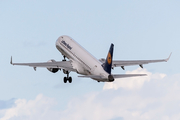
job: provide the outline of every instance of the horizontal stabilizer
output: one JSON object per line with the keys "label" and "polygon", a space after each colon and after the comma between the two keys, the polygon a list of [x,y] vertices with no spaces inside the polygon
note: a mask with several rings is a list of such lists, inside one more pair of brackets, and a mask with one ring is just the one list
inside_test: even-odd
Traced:
{"label": "horizontal stabilizer", "polygon": [[116,79],[117,78],[122,78],[131,77],[144,76],[148,76],[145,74],[115,74],[112,76]]}
{"label": "horizontal stabilizer", "polygon": [[79,76],[77,77],[90,78],[99,79],[103,79],[103,77],[99,75],[87,75],[83,76]]}
{"label": "horizontal stabilizer", "polygon": [[[111,75],[116,79],[117,78],[124,78],[131,77],[144,76],[148,76],[145,74],[113,74],[115,75]],[[101,79],[105,79],[105,77],[104,76],[96,75],[86,75],[84,76],[77,76],[80,77],[88,78]],[[107,77],[107,79],[108,79],[108,78]]]}

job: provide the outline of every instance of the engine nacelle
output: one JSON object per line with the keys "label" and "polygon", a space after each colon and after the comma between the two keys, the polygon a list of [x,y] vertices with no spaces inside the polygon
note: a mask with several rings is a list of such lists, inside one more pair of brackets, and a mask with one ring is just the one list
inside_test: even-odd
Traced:
{"label": "engine nacelle", "polygon": [[[54,73],[58,72],[59,68],[47,68],[50,72]],[[52,59],[47,62],[56,62],[56,61]]]}

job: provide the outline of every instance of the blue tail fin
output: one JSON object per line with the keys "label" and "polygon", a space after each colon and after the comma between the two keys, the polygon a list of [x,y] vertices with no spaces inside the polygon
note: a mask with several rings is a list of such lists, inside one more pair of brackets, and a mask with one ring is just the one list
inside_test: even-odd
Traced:
{"label": "blue tail fin", "polygon": [[114,44],[111,44],[107,57],[104,65],[103,66],[104,70],[108,73],[111,74],[112,64],[113,54]]}

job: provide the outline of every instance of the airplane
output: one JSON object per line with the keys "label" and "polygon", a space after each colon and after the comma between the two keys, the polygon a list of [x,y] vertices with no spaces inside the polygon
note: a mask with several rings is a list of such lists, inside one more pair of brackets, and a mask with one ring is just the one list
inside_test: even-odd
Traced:
{"label": "airplane", "polygon": [[[70,84],[72,81],[72,77],[68,76],[70,72],[75,72],[81,75],[77,77],[88,78],[90,78],[99,82],[112,82],[116,79],[119,78],[123,78],[141,76],[146,76],[146,74],[111,74],[111,70],[115,67],[121,67],[125,71],[124,67],[126,66],[139,65],[142,69],[144,64],[160,62],[166,62],[170,59],[171,53],[167,59],[151,60],[114,60],[113,62],[113,54],[114,44],[111,44],[110,47],[108,54],[106,58],[107,59],[102,59],[98,60],[81,46],[74,40],[70,37],[66,35],[63,35],[58,38],[56,42],[56,47],[63,56],[65,58],[61,61],[56,61],[52,59],[47,62],[35,63],[13,63],[12,60],[12,55],[11,58],[10,63],[13,65],[29,66],[34,68],[35,72],[37,67],[40,67],[47,68],[50,72],[55,73],[62,69],[63,73],[67,75],[67,77],[64,77],[64,83],[67,83],[67,80]],[[67,62],[66,58],[70,59]]]}

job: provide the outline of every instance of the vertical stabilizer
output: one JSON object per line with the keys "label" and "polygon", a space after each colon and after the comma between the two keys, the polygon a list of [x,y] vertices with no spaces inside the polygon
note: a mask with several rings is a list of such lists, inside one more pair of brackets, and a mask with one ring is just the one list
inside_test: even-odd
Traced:
{"label": "vertical stabilizer", "polygon": [[104,70],[108,73],[111,74],[112,64],[113,54],[114,44],[111,44],[107,57],[104,65],[103,66]]}

